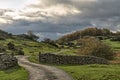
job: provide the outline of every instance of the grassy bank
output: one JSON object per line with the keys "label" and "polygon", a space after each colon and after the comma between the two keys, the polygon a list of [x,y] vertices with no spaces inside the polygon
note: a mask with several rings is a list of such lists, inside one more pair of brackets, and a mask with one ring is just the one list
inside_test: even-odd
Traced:
{"label": "grassy bank", "polygon": [[0,80],[28,80],[28,73],[25,69],[18,66],[8,69],[4,70],[0,70]]}

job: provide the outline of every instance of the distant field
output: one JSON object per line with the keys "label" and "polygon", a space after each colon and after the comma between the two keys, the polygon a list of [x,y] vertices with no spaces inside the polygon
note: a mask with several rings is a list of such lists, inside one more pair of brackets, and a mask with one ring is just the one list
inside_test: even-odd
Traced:
{"label": "distant field", "polygon": [[119,42],[117,41],[104,40],[104,42],[111,46],[114,50],[116,50],[120,51],[120,40]]}
{"label": "distant field", "polygon": [[75,80],[120,80],[120,75],[119,77],[120,73],[120,65],[97,65],[93,64],[95,65],[88,65],[74,66],[57,66],[62,69],[71,75],[72,75]]}
{"label": "distant field", "polygon": [[14,67],[6,70],[0,70],[0,80],[28,80],[28,72],[24,69],[20,67],[16,66],[18,67]]}

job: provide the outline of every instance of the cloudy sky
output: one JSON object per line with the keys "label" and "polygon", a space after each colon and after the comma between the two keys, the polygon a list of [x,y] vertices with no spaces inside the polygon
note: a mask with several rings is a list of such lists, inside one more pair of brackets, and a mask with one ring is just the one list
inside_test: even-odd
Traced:
{"label": "cloudy sky", "polygon": [[83,29],[89,27],[108,28],[114,31],[120,30],[120,0],[0,0],[0,29],[10,32],[18,34],[19,33],[24,33],[28,31],[29,30],[33,30],[37,35],[41,36],[41,38],[49,37],[54,39],[66,33],[68,33],[77,30]]}

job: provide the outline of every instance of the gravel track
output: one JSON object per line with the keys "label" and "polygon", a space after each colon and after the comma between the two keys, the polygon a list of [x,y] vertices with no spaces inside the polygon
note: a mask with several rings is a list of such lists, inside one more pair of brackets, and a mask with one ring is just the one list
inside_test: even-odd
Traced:
{"label": "gravel track", "polygon": [[73,78],[67,74],[67,73],[62,70],[52,66],[48,66],[46,65],[33,63],[29,62],[26,56],[17,56],[18,61],[20,66],[24,67],[28,72],[29,70],[29,80],[73,80]]}

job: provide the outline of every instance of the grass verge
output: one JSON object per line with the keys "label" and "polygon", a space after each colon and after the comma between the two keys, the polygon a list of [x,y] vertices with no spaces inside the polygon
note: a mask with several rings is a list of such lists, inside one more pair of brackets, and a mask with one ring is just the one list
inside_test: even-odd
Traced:
{"label": "grass verge", "polygon": [[68,73],[72,76],[74,76],[72,77],[76,80],[120,80],[120,75],[119,77],[120,73],[120,65],[102,65],[92,64],[94,65],[89,65],[75,66],[56,66],[61,69],[62,69]]}
{"label": "grass verge", "polygon": [[4,70],[0,70],[0,80],[28,80],[28,73],[25,69],[18,66],[14,67],[13,67],[9,69]]}

